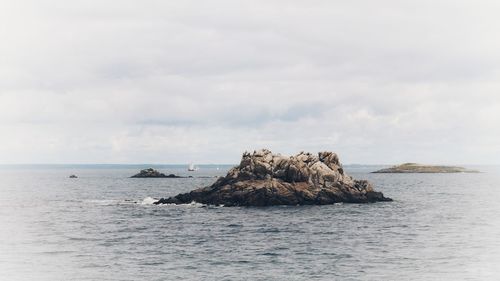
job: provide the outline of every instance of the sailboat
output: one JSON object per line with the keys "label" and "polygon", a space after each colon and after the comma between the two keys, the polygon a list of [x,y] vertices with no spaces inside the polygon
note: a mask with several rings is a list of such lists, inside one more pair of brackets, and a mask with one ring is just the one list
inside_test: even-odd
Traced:
{"label": "sailboat", "polygon": [[196,171],[197,169],[192,162],[191,164],[190,162],[188,169],[188,171]]}

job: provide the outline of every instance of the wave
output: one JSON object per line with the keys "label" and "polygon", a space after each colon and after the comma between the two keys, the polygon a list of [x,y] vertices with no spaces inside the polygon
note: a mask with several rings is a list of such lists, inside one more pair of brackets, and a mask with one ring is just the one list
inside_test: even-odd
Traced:
{"label": "wave", "polygon": [[[141,200],[121,199],[108,199],[88,200],[83,201],[91,204],[102,206],[121,205],[141,205],[146,206],[155,205],[153,204],[159,200],[149,196]],[[207,207],[207,205],[193,201],[191,203],[181,204],[161,204],[157,206],[179,206],[188,207],[192,208]]]}
{"label": "wave", "polygon": [[200,203],[193,201],[191,203],[185,204],[181,204],[181,206],[194,207],[205,207],[208,205]]}
{"label": "wave", "polygon": [[138,204],[143,205],[153,205],[154,203],[154,202],[158,201],[158,200],[151,197],[147,197],[145,198]]}
{"label": "wave", "polygon": [[[181,204],[160,204],[156,206],[173,206],[192,207],[196,208],[203,207],[207,207],[208,205],[201,203],[195,202],[197,201],[192,201],[191,203]],[[147,197],[143,199],[143,201],[139,204],[144,205],[153,205],[153,203],[159,200],[151,197]]]}
{"label": "wave", "polygon": [[191,203],[179,204],[160,204],[157,206],[180,206],[184,207],[193,208],[207,207],[208,205],[200,203],[193,201]]}

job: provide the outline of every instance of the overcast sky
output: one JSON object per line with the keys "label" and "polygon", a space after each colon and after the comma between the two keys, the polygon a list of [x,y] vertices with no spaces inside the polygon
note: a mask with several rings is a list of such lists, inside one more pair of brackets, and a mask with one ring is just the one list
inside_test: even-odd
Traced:
{"label": "overcast sky", "polygon": [[389,0],[228,1],[32,0],[0,1],[0,163],[218,163],[237,163],[243,151],[264,148],[289,155],[303,150],[312,152],[331,150],[339,154],[343,163],[387,164],[405,162],[456,164],[499,164],[500,154],[500,1],[423,0],[415,1]]}

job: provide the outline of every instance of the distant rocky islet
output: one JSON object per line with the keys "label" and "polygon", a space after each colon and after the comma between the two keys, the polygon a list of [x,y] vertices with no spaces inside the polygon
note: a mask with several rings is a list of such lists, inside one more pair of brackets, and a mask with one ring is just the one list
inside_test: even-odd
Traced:
{"label": "distant rocky islet", "polygon": [[138,173],[130,177],[131,178],[177,178],[181,179],[196,178],[214,178],[211,176],[181,176],[173,174],[166,174],[162,173],[157,170],[152,168],[147,168],[149,169],[144,169],[142,170]]}
{"label": "distant rocky islet", "polygon": [[178,176],[174,174],[171,174],[167,175],[156,170],[152,168],[147,168],[149,169],[144,169],[139,172],[139,173],[132,176],[130,177],[133,178],[183,178],[180,176]]}
{"label": "distant rocky islet", "polygon": [[381,169],[371,173],[480,173],[476,170],[470,170],[463,167],[453,166],[431,165],[426,165],[414,163],[403,163],[405,164],[397,165],[389,168]]}

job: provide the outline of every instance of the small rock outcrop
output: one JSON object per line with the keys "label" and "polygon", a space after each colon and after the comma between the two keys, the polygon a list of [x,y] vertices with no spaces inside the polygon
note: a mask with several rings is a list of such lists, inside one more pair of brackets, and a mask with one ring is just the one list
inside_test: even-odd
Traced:
{"label": "small rock outcrop", "polygon": [[414,163],[403,163],[405,164],[398,165],[391,167],[372,172],[373,173],[479,173],[479,171],[466,169],[466,168],[454,166],[441,166],[425,165]]}
{"label": "small rock outcrop", "polygon": [[154,204],[181,204],[195,202],[214,205],[235,206],[303,205],[323,205],[341,202],[352,203],[364,203],[382,201],[392,201],[392,199],[384,197],[382,193],[374,191],[372,185],[366,180],[355,180],[344,172],[337,155],[332,152],[320,152],[317,156],[302,152],[295,156],[287,157],[277,154],[273,154],[268,150],[264,149],[252,153],[244,152],[239,166],[232,168],[225,177],[220,177],[215,183],[210,186],[194,190],[188,193],[180,194],[174,197],[160,199]]}
{"label": "small rock outcrop", "polygon": [[177,176],[173,174],[166,175],[152,168],[147,168],[149,169],[145,169],[141,170],[138,174],[132,176],[131,178],[180,178],[180,176]]}
{"label": "small rock outcrop", "polygon": [[78,176],[73,174],[68,177],[70,178],[78,178]]}

